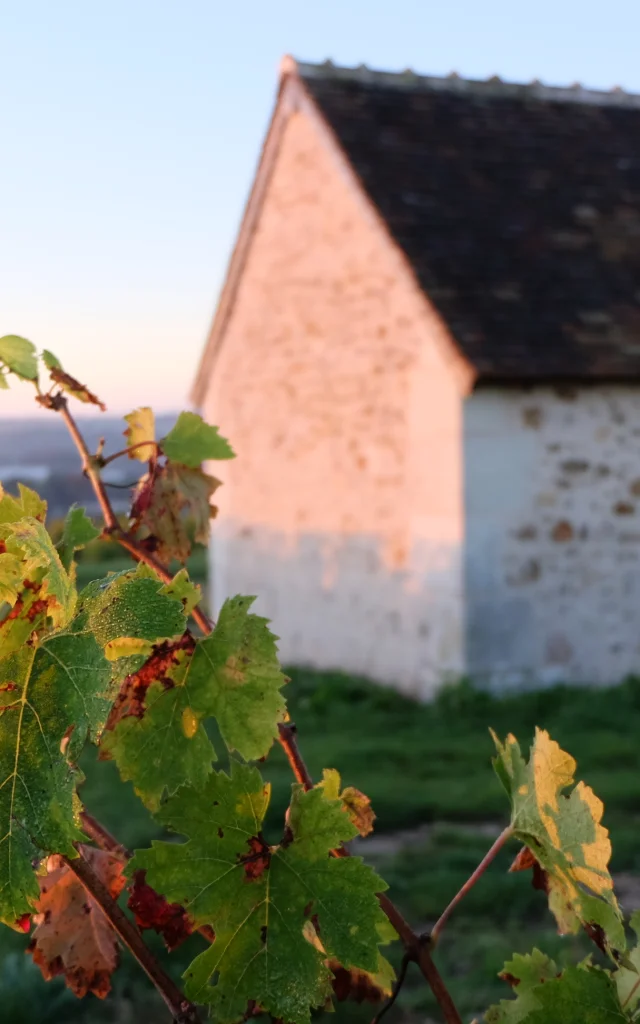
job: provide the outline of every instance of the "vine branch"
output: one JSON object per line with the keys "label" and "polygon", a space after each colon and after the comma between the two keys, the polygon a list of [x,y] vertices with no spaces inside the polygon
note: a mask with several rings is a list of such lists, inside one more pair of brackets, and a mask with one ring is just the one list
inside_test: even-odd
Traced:
{"label": "vine branch", "polygon": [[380,1020],[385,1016],[395,1003],[399,995],[405,980],[410,960],[409,954],[405,951],[392,993],[389,999],[387,1000],[382,1008],[374,1017],[371,1024],[379,1024]]}
{"label": "vine branch", "polygon": [[479,864],[445,909],[431,931],[429,937],[433,947],[437,942],[443,929],[454,910],[483,874],[505,844],[513,836],[513,828],[510,824],[503,830]]}
{"label": "vine branch", "polygon": [[[85,441],[69,408],[67,398],[62,393],[47,397],[46,406],[60,413],[82,460],[82,467],[90,482],[100,506],[104,520],[106,533],[130,553],[136,561],[144,562],[153,569],[166,583],[170,583],[173,577],[166,567],[140,544],[128,531],[122,529],[115,514],[95,459],[91,455]],[[192,613],[192,617],[204,634],[211,633],[212,626],[207,616],[197,606]],[[102,466],[110,460],[101,459]]]}
{"label": "vine branch", "polygon": [[[47,405],[62,415],[82,460],[84,470],[92,485],[102,511],[107,532],[138,561],[142,561],[154,569],[165,582],[171,582],[172,577],[166,567],[147,551],[126,531],[120,527],[103,484],[95,461],[92,457],[62,394],[47,396]],[[431,940],[427,937],[418,935],[387,896],[382,892],[378,897],[380,906],[402,941],[409,960],[417,964],[430,987],[442,1011],[446,1024],[463,1024],[450,994],[431,956]],[[116,929],[166,1001],[165,991],[159,984],[166,976],[142,940],[140,935],[84,860],[80,869],[88,879],[89,885],[73,865],[77,862],[69,860],[69,865],[93,896],[95,891],[89,887],[96,881],[107,902],[95,895],[112,924],[108,909],[112,904],[115,909],[116,917],[121,916],[127,934],[134,945],[130,945],[114,923]],[[313,781],[298,747],[296,725],[290,722],[279,724],[279,740],[286,754],[295,777],[307,791],[313,787]],[[196,607],[191,614],[205,636],[211,632],[213,627],[207,616]],[[176,1016],[177,1024],[195,1024],[199,1018],[186,1016]],[[173,988],[173,996],[179,996],[186,1004],[188,1013],[191,1007],[168,977],[167,980]],[[350,856],[345,847],[330,851],[333,857]],[[104,833],[94,818],[90,822]],[[175,1006],[167,1002],[172,1012]]]}
{"label": "vine branch", "polygon": [[101,458],[101,466],[104,467],[119,458],[129,454],[141,447],[153,446],[158,451],[159,447],[156,441],[147,440],[139,442],[118,451],[105,458]]}
{"label": "vine branch", "polygon": [[[442,1011],[447,1024],[462,1024],[462,1020],[450,994],[431,956],[431,942],[429,936],[421,936],[417,934],[385,893],[378,893],[377,897],[381,908],[403,943],[407,960],[416,963],[429,985]],[[294,775],[307,791],[313,788],[314,783],[297,744],[297,730],[295,724],[291,722],[279,724],[280,742],[287,756]],[[350,856],[349,851],[342,847],[331,851],[331,856],[341,858]]]}
{"label": "vine branch", "polygon": [[142,939],[137,929],[114,899],[80,852],[75,859],[63,857],[64,862],[80,881],[89,894],[93,897],[123,943],[130,951],[159,992],[170,1011],[176,1024],[200,1024],[200,1019],[195,1006],[187,999],[161,967]]}

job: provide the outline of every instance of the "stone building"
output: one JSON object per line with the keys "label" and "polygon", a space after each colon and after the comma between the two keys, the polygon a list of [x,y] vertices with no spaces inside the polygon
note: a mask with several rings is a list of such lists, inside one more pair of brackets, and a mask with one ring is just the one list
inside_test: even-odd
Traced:
{"label": "stone building", "polygon": [[495,685],[565,681],[612,682],[640,669],[640,97],[611,93],[386,73],[303,64],[284,58],[275,110],[194,389],[193,402],[232,439],[239,458],[226,466],[211,556],[214,606],[232,592],[256,593],[259,609],[273,620],[285,662],[346,669],[426,697],[445,679],[464,675]]}

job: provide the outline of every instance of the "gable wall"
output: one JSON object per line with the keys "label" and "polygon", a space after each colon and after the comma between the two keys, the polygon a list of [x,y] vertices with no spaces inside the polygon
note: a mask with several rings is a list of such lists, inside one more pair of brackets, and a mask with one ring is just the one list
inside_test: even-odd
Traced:
{"label": "gable wall", "polygon": [[285,662],[346,669],[426,695],[448,672],[460,672],[462,651],[460,548],[462,533],[461,414],[459,368],[450,364],[443,331],[377,222],[307,114],[293,113],[288,124],[202,411],[233,443],[239,459],[213,470],[226,481],[219,493],[220,516],[214,527],[212,566],[215,605],[235,592],[258,593],[256,609],[272,618]]}
{"label": "gable wall", "polygon": [[465,582],[468,606],[467,649],[469,672],[478,680],[499,683],[569,682],[612,683],[640,670],[640,388],[622,386],[571,389],[535,388],[527,390],[478,389],[465,403],[465,468],[466,522]]}

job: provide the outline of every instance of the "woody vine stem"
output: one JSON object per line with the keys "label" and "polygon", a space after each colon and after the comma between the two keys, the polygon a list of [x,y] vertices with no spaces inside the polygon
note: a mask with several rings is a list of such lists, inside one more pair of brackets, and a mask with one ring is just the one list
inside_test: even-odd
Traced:
{"label": "woody vine stem", "polygon": [[[199,1024],[197,1011],[162,969],[142,939],[138,930],[120,909],[82,856],[66,862],[99,905],[122,941],[130,950],[157,989],[169,1008],[177,1024]],[[512,833],[507,828],[442,915],[431,935],[418,935],[385,893],[378,894],[380,906],[397,933],[405,948],[405,959],[416,964],[429,985],[440,1007],[446,1024],[463,1024],[460,1015],[432,957],[432,948],[453,909],[480,877],[490,862]],[[147,564],[167,583],[173,579],[166,567],[118,522],[100,474],[101,468],[114,458],[128,453],[128,448],[107,459],[91,453],[62,393],[38,395],[40,404],[60,414],[79,453],[84,471],[92,486],[104,519],[103,537],[110,537],[132,555],[135,560]],[[280,723],[279,738],[295,778],[307,791],[314,786],[298,746],[296,726],[292,723]],[[128,852],[98,822],[85,812],[82,816],[83,825],[90,838],[104,849],[117,850],[124,859],[128,859]],[[197,606],[192,612],[193,619],[205,635],[211,633],[214,625]],[[342,847],[331,852],[333,857],[348,857],[348,851]],[[209,941],[214,937],[209,929],[202,929]]]}

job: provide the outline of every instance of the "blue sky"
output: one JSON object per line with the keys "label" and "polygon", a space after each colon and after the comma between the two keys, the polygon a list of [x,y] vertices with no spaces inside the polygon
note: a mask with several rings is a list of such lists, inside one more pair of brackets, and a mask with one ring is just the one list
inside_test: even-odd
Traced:
{"label": "blue sky", "polygon": [[[95,388],[115,413],[145,402],[165,411],[183,406],[211,318],[271,110],[281,54],[398,70],[410,67],[424,73],[446,74],[455,69],[464,76],[530,80],[640,91],[640,3],[548,0],[525,4],[504,0],[295,0],[114,0],[101,4],[88,0],[0,0],[0,333],[20,333],[57,353],[66,367]],[[32,395],[18,388],[7,399],[1,392],[0,415],[31,414]]]}

